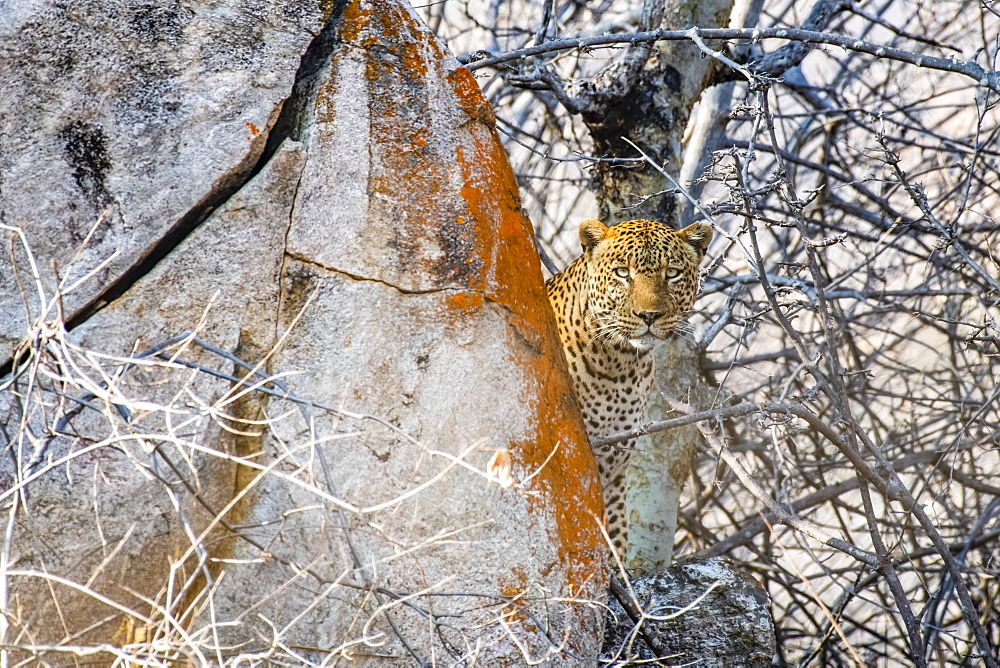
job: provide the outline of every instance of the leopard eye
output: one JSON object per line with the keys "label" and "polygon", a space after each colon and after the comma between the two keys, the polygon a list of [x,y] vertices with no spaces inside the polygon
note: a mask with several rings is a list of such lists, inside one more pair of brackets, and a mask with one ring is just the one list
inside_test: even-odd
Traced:
{"label": "leopard eye", "polygon": [[678,279],[681,275],[681,270],[676,268],[670,268],[665,271],[665,276],[666,280],[672,281]]}
{"label": "leopard eye", "polygon": [[613,270],[614,275],[620,278],[624,279],[628,279],[630,275],[630,271],[628,267],[618,267]]}

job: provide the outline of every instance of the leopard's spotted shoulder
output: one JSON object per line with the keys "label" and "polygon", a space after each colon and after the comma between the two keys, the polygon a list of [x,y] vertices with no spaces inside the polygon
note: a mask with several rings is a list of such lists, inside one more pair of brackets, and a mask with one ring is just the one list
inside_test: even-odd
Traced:
{"label": "leopard's spotted shoulder", "polygon": [[[641,423],[653,378],[652,347],[670,335],[692,307],[699,289],[699,267],[712,236],[712,227],[706,223],[697,223],[676,232],[665,224],[647,220],[626,221],[609,228],[593,218],[581,222],[579,230],[583,254],[560,273],[550,278],[546,285],[575,390],[591,439],[629,430]],[[609,533],[620,552],[626,544],[624,475],[632,445],[627,443],[595,451],[609,517]]]}

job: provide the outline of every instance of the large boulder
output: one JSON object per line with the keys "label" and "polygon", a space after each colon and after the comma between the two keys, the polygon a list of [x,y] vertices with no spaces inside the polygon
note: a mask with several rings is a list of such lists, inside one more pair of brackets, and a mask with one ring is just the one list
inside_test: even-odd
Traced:
{"label": "large boulder", "polygon": [[314,3],[177,5],[136,4],[123,14],[98,0],[64,9],[52,0],[1,9],[0,67],[19,100],[3,97],[0,166],[2,220],[12,231],[13,252],[0,257],[0,345],[10,373],[0,379],[0,420],[8,446],[0,474],[10,527],[2,555],[5,642],[30,651],[206,662],[328,660],[333,656],[405,661],[576,662],[595,659],[600,649],[606,546],[598,526],[603,512],[596,472],[569,386],[531,235],[488,105],[471,75],[446,53],[406,3],[393,0],[355,0],[321,10]]}

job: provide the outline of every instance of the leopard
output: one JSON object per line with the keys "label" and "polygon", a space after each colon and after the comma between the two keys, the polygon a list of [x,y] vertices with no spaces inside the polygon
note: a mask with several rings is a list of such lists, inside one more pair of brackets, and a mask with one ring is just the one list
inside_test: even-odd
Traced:
{"label": "leopard", "polygon": [[[640,427],[654,380],[653,347],[675,333],[683,324],[700,291],[700,267],[714,233],[711,224],[699,221],[677,231],[661,221],[629,220],[610,226],[590,217],[578,224],[582,255],[546,282],[546,290],[555,316],[575,395],[582,412],[589,442]],[[624,561],[628,543],[625,473],[635,445],[633,440],[591,448],[596,462],[605,502],[608,537],[619,560]]]}

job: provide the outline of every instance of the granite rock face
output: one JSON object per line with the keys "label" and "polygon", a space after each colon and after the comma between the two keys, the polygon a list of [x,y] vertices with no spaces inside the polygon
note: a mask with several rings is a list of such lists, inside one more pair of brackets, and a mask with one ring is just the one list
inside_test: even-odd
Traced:
{"label": "granite rock face", "polygon": [[[39,261],[42,283],[51,290],[61,277],[71,283],[96,270],[94,277],[63,296],[64,317],[71,321],[174,232],[188,231],[236,191],[256,167],[272,126],[292,85],[302,56],[323,25],[329,9],[299,0],[262,3],[242,0],[201,3],[90,0],[6,2],[0,9],[0,200],[0,223],[23,228]],[[26,313],[8,251],[0,254],[0,356],[5,360],[38,309]]]}
{"label": "granite rock face", "polygon": [[0,221],[14,251],[0,257],[0,436],[8,446],[0,467],[2,511],[12,520],[4,549],[6,642],[51,658],[63,653],[214,663],[281,660],[461,661],[578,663],[597,657],[603,619],[588,602],[603,599],[606,546],[597,527],[603,512],[596,472],[570,390],[532,239],[513,177],[477,83],[437,42],[407,4],[393,0],[354,0],[325,7],[303,2],[126,3],[126,7],[42,0],[0,7],[0,60],[5,93],[0,106]]}

